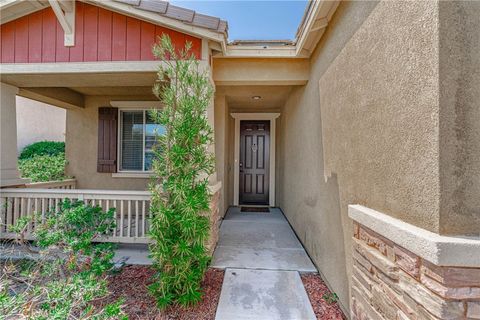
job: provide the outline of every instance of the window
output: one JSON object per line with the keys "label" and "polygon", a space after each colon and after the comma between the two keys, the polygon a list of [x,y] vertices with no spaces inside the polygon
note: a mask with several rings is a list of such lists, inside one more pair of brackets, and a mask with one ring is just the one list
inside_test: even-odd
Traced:
{"label": "window", "polygon": [[153,156],[153,148],[155,144],[157,135],[162,135],[165,131],[164,127],[154,123],[147,110],[135,109],[137,110],[120,110],[120,142],[119,140],[120,152],[119,171],[151,172]]}

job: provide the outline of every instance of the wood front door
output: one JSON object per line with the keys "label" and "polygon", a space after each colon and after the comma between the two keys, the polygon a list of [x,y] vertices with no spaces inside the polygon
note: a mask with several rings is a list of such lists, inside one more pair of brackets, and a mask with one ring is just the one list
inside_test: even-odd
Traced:
{"label": "wood front door", "polygon": [[270,151],[270,121],[240,121],[240,147],[239,180],[240,184],[239,189],[239,204],[268,205],[269,201],[269,173]]}

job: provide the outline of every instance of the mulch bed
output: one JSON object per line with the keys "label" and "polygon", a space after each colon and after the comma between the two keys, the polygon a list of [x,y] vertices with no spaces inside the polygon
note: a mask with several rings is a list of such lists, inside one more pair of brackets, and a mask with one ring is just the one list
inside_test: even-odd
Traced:
{"label": "mulch bed", "polygon": [[[130,319],[167,320],[211,320],[215,319],[215,315],[220,296],[224,275],[224,270],[209,268],[202,283],[204,290],[204,297],[200,303],[194,307],[184,308],[178,306],[174,306],[162,311],[157,310],[155,301],[148,291],[147,287],[151,282],[151,278],[154,272],[150,266],[126,266],[120,273],[111,277],[109,281],[109,288],[112,293],[108,298],[102,300],[101,304],[105,304],[121,298],[125,299],[123,309],[127,314]],[[345,320],[346,318],[339,307],[338,303],[327,302],[324,297],[332,294],[318,274],[311,273],[301,274],[302,281],[305,287],[317,319],[326,320]]]}
{"label": "mulch bed", "polygon": [[194,307],[184,308],[178,306],[174,306],[162,311],[157,310],[155,301],[150,294],[147,287],[151,282],[151,277],[154,272],[152,268],[148,266],[126,266],[120,273],[112,277],[109,282],[109,289],[113,294],[101,302],[106,303],[122,298],[126,300],[123,309],[127,314],[130,319],[175,320],[214,320],[224,276],[224,270],[209,268],[201,285],[204,289],[204,297],[200,303]]}
{"label": "mulch bed", "polygon": [[326,320],[342,320],[346,319],[337,302],[327,302],[324,297],[331,296],[332,294],[326,285],[321,278],[319,274],[309,273],[301,274],[301,278],[308,295],[317,319]]}

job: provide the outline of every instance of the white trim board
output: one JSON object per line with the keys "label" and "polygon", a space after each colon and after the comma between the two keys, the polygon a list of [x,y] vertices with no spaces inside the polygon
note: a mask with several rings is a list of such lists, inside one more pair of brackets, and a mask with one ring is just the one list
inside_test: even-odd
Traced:
{"label": "white trim board", "polygon": [[438,266],[467,267],[480,267],[480,237],[452,236],[443,236],[418,227],[361,205],[348,205],[348,214],[351,219],[366,227],[430,262]]}
{"label": "white trim board", "polygon": [[234,206],[239,206],[239,168],[240,146],[240,121],[245,120],[270,120],[270,159],[269,172],[270,170],[269,179],[269,207],[275,207],[275,160],[276,140],[275,142],[276,134],[276,123],[275,119],[279,117],[281,113],[232,113],[230,114],[235,120],[234,157]]}
{"label": "white trim board", "polygon": [[[0,64],[1,72],[2,75],[38,74],[81,74],[104,73],[117,73],[140,72],[157,72],[160,65],[165,65],[167,62],[157,61],[101,61],[99,62],[64,62],[42,63],[6,63]],[[210,70],[210,67],[208,61],[199,60],[199,71]]]}

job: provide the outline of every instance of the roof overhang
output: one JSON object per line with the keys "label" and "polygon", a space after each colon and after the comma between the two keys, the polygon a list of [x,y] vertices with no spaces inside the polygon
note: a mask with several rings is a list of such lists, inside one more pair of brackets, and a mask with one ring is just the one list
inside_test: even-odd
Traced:
{"label": "roof overhang", "polygon": [[21,17],[45,8],[49,6],[48,0],[32,0],[28,1],[10,0],[0,0],[0,20],[2,24],[15,20]]}
{"label": "roof overhang", "polygon": [[[227,44],[226,25],[224,21],[218,20],[226,26],[215,30],[210,27],[198,26],[203,23],[208,24],[208,18],[215,18],[202,15],[200,24],[196,25],[183,16],[181,12],[177,12],[169,16],[152,11],[141,9],[143,1],[151,5],[155,3],[159,5],[166,1],[144,0],[80,0],[115,12],[130,16],[172,29],[208,40],[209,47],[218,52],[213,57],[220,58],[309,58],[325,31],[331,19],[339,4],[340,0],[314,0],[309,2],[297,32],[295,41],[238,41]],[[49,6],[49,0],[32,0],[28,1],[14,0],[0,0],[1,21],[4,23]],[[176,10],[184,10],[185,17],[190,10],[172,6]],[[191,11],[194,18],[196,13]]]}
{"label": "roof overhang", "polygon": [[[196,25],[183,20],[179,14],[179,18],[173,18],[151,11],[139,9],[139,7],[134,5],[141,2],[138,0],[120,0],[116,1],[106,0],[81,0],[83,2],[98,6],[119,13],[166,27],[180,32],[185,33],[218,43],[223,52],[226,52],[227,36],[227,32],[216,31],[209,28]],[[175,7],[177,9],[181,9],[183,8]],[[196,15],[194,11],[192,15]]]}
{"label": "roof overhang", "polygon": [[288,43],[288,41],[236,41],[228,44],[226,54],[215,56],[217,57],[248,58],[246,57],[285,58],[309,58],[325,31],[329,23],[339,4],[340,0],[314,0],[309,2],[304,15],[297,32],[295,41]]}

